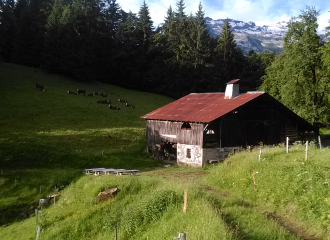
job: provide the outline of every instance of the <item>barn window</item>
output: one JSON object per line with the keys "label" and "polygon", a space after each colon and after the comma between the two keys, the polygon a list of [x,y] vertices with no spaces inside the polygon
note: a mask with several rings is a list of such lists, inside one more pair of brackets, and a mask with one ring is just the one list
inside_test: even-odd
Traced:
{"label": "barn window", "polygon": [[186,152],[186,158],[191,158],[191,149],[187,149]]}
{"label": "barn window", "polygon": [[207,129],[206,134],[215,134],[214,130],[210,129]]}
{"label": "barn window", "polygon": [[184,122],[181,127],[182,130],[191,130],[191,126],[188,122]]}

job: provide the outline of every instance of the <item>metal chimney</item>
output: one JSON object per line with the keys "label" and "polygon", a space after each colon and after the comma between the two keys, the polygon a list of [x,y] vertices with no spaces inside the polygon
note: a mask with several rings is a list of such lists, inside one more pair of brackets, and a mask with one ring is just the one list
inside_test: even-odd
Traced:
{"label": "metal chimney", "polygon": [[239,94],[239,84],[236,83],[240,80],[238,79],[234,79],[236,80],[232,80],[228,82],[226,87],[225,94],[225,98],[223,99],[232,99],[238,96]]}

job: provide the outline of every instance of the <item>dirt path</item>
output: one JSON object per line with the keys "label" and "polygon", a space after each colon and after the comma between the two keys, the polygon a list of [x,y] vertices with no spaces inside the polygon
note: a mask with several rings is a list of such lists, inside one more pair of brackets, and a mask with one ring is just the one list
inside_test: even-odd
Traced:
{"label": "dirt path", "polygon": [[[235,198],[237,201],[242,203],[242,205],[251,207],[253,208],[267,217],[267,218],[275,221],[281,226],[293,234],[304,240],[323,240],[315,236],[308,233],[301,227],[297,225],[289,220],[277,215],[274,213],[269,212],[244,200]],[[224,197],[229,197],[234,198],[227,192],[223,192],[211,187],[207,185],[201,185],[204,189],[215,192],[219,194]]]}
{"label": "dirt path", "polygon": [[[207,185],[201,184],[201,180],[210,172],[203,170],[194,170],[194,169],[183,171],[178,169],[177,171],[174,169],[160,169],[156,170],[150,171],[146,174],[153,174],[162,176],[165,178],[176,181],[181,182],[183,181],[187,183],[189,182],[191,183],[198,184],[207,190],[221,195],[222,197],[235,199],[243,206],[253,209],[267,217],[267,218],[276,222],[281,226],[292,234],[304,240],[323,240],[317,237],[312,235],[307,232],[301,227],[291,221],[290,220],[261,208],[261,207],[250,203],[250,202],[240,199],[231,196],[229,192],[220,191],[212,187]],[[228,227],[233,229],[231,230],[236,231],[235,226],[231,226],[232,222],[228,221]],[[238,239],[245,239],[244,237]],[[225,218],[227,216],[222,216]],[[329,143],[330,146],[330,140]]]}

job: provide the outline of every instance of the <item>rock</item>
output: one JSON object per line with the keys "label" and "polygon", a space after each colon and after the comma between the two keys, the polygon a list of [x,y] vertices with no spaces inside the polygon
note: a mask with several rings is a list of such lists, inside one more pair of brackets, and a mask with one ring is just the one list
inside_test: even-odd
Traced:
{"label": "rock", "polygon": [[104,201],[108,200],[109,198],[113,198],[117,193],[118,192],[118,188],[110,188],[108,189],[107,189],[101,192],[97,195],[97,200],[101,202]]}
{"label": "rock", "polygon": [[23,212],[19,214],[16,219],[24,219],[29,218],[29,214],[25,212]]}

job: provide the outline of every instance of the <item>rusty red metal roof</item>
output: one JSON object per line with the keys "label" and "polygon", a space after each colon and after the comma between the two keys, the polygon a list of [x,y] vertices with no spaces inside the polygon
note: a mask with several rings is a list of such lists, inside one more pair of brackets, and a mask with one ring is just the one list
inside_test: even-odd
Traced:
{"label": "rusty red metal roof", "polygon": [[224,99],[225,93],[200,93],[198,94],[194,93],[190,94],[164,106],[153,111],[141,117],[141,118],[145,119],[162,120],[177,121],[192,122],[203,122],[207,123],[212,121],[220,117],[254,99],[265,93],[263,92],[247,92],[236,97],[232,99]]}

